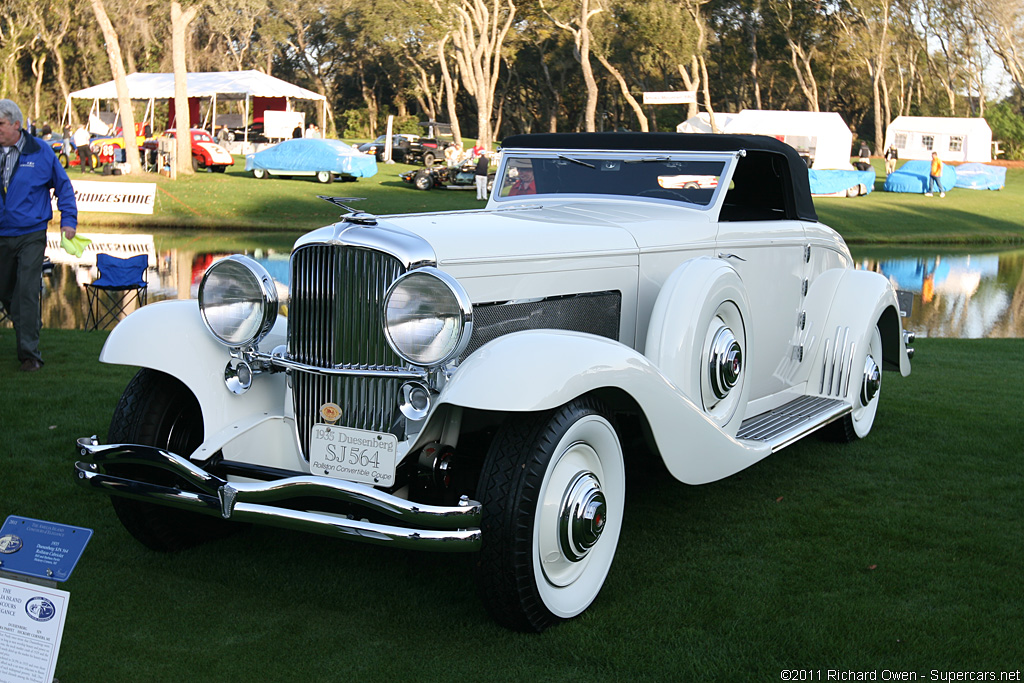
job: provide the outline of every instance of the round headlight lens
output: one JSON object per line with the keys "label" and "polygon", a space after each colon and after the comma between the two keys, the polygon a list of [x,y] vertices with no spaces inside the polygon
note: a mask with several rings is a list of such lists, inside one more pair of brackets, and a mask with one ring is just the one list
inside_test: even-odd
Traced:
{"label": "round headlight lens", "polygon": [[410,271],[393,283],[385,298],[385,333],[393,349],[405,360],[416,365],[431,367],[443,364],[458,356],[468,343],[472,328],[472,307],[468,296],[456,280],[446,273],[431,267]]}
{"label": "round headlight lens", "polygon": [[254,260],[244,256],[234,255],[218,261],[209,267],[200,284],[198,297],[201,313],[209,329],[224,344],[234,347],[246,346],[261,340],[272,328],[278,312],[278,302],[276,288],[271,277],[264,267]]}

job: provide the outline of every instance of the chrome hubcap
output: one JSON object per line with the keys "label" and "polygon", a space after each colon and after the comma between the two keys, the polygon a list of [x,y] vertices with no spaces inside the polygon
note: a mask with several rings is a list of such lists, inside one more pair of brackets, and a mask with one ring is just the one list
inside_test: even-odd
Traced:
{"label": "chrome hubcap", "polygon": [[742,371],[742,349],[731,329],[723,326],[716,334],[712,343],[709,361],[711,387],[716,397],[720,399],[725,398],[729,392],[738,382]]}
{"label": "chrome hubcap", "polygon": [[881,373],[879,368],[872,356],[868,355],[865,360],[864,374],[860,396],[860,401],[863,406],[869,405],[871,401],[877,394],[879,390],[881,381]]}
{"label": "chrome hubcap", "polygon": [[598,480],[592,472],[580,472],[570,483],[563,497],[559,519],[559,542],[564,556],[571,561],[576,562],[582,560],[598,541],[604,528],[606,520],[606,501]]}

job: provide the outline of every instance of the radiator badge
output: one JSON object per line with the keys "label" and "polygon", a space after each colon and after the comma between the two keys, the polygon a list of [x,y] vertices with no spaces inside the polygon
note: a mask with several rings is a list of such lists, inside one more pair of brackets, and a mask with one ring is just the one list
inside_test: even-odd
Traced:
{"label": "radiator badge", "polygon": [[341,407],[334,403],[326,403],[321,406],[319,413],[327,424],[333,425],[341,417],[342,413]]}

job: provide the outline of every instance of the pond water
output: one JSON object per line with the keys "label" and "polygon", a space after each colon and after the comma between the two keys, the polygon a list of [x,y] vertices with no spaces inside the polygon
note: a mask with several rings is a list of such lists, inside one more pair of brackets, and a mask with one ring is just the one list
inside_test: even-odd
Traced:
{"label": "pond water", "polygon": [[886,252],[873,248],[862,253],[853,248],[856,267],[881,273],[898,289],[913,292],[913,312],[904,322],[904,328],[913,331],[920,337],[978,338],[1024,338],[1024,248],[994,252],[970,251],[938,253],[915,250],[911,252],[892,250]]}
{"label": "pond water", "polygon": [[[854,246],[853,252],[857,268],[879,272],[891,280],[896,288],[914,292],[913,314],[904,321],[904,327],[923,337],[981,338],[986,337],[1024,337],[1024,248],[991,252],[965,250],[957,252],[919,249],[905,250]],[[207,267],[228,252],[183,248],[158,249],[152,235],[133,234],[125,235],[83,233],[93,241],[80,260],[70,257],[59,246],[59,236],[51,234],[46,252],[54,264],[53,273],[43,278],[43,327],[62,329],[83,329],[86,321],[86,298],[84,286],[99,276],[95,264],[96,254],[102,252],[124,257],[145,253],[149,255],[149,303],[167,299],[196,298],[199,283]],[[288,250],[256,249],[246,253],[264,265],[277,281],[282,300],[287,296]]]}

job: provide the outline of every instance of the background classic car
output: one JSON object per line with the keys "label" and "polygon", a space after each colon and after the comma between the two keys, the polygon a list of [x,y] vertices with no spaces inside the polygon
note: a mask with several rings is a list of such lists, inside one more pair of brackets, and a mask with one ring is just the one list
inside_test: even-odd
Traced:
{"label": "background classic car", "polygon": [[[909,355],[892,286],[879,274],[855,270],[843,239],[816,220],[805,165],[793,149],[769,137],[619,133],[515,136],[505,140],[498,184],[484,210],[377,217],[347,208],[342,220],[301,237],[292,251],[288,318],[278,317],[276,288],[260,264],[239,255],[211,265],[195,301],[171,301],[143,307],[113,330],[100,360],[141,366],[113,415],[106,445],[79,439],[78,482],[110,494],[123,526],[148,547],[171,551],[224,534],[236,520],[279,525],[396,547],[476,553],[481,598],[493,618],[511,628],[534,631],[582,613],[595,600],[612,565],[625,512],[625,465],[645,447],[680,481],[696,485],[729,476],[824,426],[840,441],[867,436],[879,405],[882,368],[910,373]],[[698,187],[678,182],[679,176],[700,176]]]}

